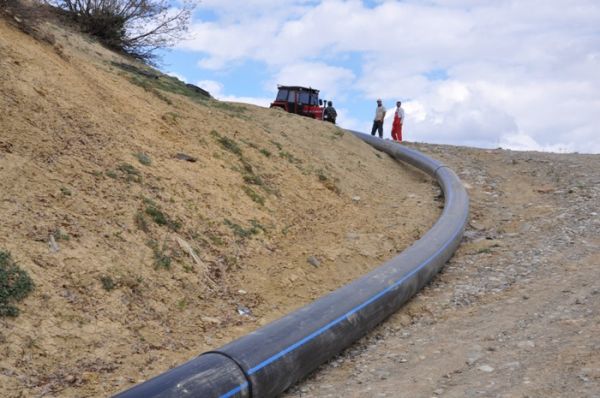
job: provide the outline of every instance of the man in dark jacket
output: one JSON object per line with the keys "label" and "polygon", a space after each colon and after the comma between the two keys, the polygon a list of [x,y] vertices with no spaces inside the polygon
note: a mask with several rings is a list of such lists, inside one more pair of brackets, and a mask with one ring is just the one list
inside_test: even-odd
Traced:
{"label": "man in dark jacket", "polygon": [[337,113],[335,109],[332,104],[332,101],[328,101],[327,106],[324,111],[324,120],[330,122],[334,124],[336,123]]}

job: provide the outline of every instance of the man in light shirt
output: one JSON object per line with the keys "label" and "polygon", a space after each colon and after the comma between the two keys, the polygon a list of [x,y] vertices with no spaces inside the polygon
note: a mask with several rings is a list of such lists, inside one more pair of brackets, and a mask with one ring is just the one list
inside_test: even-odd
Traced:
{"label": "man in light shirt", "polygon": [[374,136],[376,131],[378,131],[379,138],[383,138],[383,123],[385,116],[386,112],[386,108],[382,104],[382,100],[378,98],[377,103],[377,107],[375,112],[375,116],[371,133],[372,136]]}
{"label": "man in light shirt", "polygon": [[393,140],[400,142],[402,141],[402,128],[404,120],[404,111],[401,106],[401,101],[397,101],[396,105],[397,105],[396,111],[395,111],[393,123],[391,133]]}

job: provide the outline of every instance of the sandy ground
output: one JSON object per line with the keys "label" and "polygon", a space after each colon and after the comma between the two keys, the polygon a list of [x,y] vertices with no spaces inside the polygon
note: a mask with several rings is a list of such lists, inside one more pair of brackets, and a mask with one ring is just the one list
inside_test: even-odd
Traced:
{"label": "sandy ground", "polygon": [[[10,397],[50,396],[85,397],[110,395],[256,328],[365,273],[418,239],[440,215],[439,190],[431,179],[384,156],[332,126],[280,112],[250,106],[187,98],[134,81],[138,77],[111,64],[125,61],[88,40],[56,26],[45,27],[55,40],[38,41],[0,20],[0,250],[8,252],[34,279],[37,289],[18,306],[22,313],[16,318],[0,318],[0,395]],[[471,218],[462,246],[438,277],[388,321],[286,393],[285,397],[600,397],[599,156],[523,153],[408,143],[413,147],[451,166],[463,180],[471,197]],[[175,158],[178,152],[195,157],[194,164]],[[59,250],[48,245],[52,235]],[[162,223],[155,222],[157,212],[164,216]]]}
{"label": "sandy ground", "polygon": [[289,391],[284,397],[600,397],[600,155],[566,155],[488,150],[414,144],[410,146],[444,162],[455,170],[468,188],[471,200],[471,220],[461,247],[440,275],[405,307],[366,337]]}
{"label": "sandy ground", "polygon": [[[107,396],[164,371],[204,351],[218,347],[358,277],[400,251],[428,230],[440,214],[439,188],[423,173],[395,162],[332,125],[268,109],[185,96],[155,87],[156,82],[116,66],[114,62],[128,62],[89,40],[57,26],[45,26],[48,40],[35,39],[0,19],[0,250],[7,251],[35,282],[35,291],[19,304],[20,316],[0,319],[0,395],[8,397],[51,396],[78,397]],[[178,152],[194,157],[195,163],[176,158]]]}

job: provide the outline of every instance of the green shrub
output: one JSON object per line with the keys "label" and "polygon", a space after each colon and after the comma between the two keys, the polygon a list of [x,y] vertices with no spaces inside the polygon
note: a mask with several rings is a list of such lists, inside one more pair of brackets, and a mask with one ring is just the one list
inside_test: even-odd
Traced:
{"label": "green shrub", "polygon": [[26,297],[34,288],[34,283],[26,271],[21,269],[13,260],[9,252],[4,251],[0,251],[0,317],[7,316],[18,317],[19,311],[12,303],[20,301]]}
{"label": "green shrub", "polygon": [[266,149],[262,148],[264,149],[261,149],[260,151],[264,156],[269,157],[271,156],[271,152]]}
{"label": "green shrub", "polygon": [[286,151],[280,151],[279,154],[280,157],[287,159],[290,163],[294,164],[298,164],[302,163],[302,160],[297,158],[292,154]]}
{"label": "green shrub", "polygon": [[265,201],[264,197],[263,197],[249,187],[245,186],[241,187],[247,195],[255,202],[261,205],[264,205]]}
{"label": "green shrub", "polygon": [[[129,182],[133,181],[134,182],[141,182],[142,178],[140,171],[130,164],[126,163],[122,163],[117,167],[117,171],[119,171],[122,175],[123,179]],[[111,178],[115,178],[113,177],[107,173]]]}
{"label": "green shrub", "polygon": [[242,151],[238,144],[233,140],[227,137],[223,136],[221,136],[218,140],[222,147],[227,150],[241,157]]}
{"label": "green shrub", "polygon": [[253,174],[245,174],[243,178],[246,183],[254,185],[262,186],[263,184],[263,182],[260,176]]}
{"label": "green shrub", "polygon": [[235,235],[241,238],[246,238],[259,233],[262,228],[264,232],[264,230],[260,224],[256,225],[253,221],[252,226],[246,229],[241,226],[240,225],[230,221],[229,219],[225,219],[224,222],[228,227],[230,227]]}
{"label": "green shrub", "polygon": [[[145,201],[146,205],[145,212],[155,223],[162,226],[166,226],[170,229],[174,231],[178,231],[181,226],[180,222],[171,218],[158,207],[152,200],[146,199]],[[138,227],[143,230],[145,230],[142,227],[144,224],[138,215],[136,218],[136,223],[138,223]],[[144,226],[147,228],[147,225]]]}
{"label": "green shrub", "polygon": [[165,243],[161,248],[156,240],[151,240],[148,244],[153,251],[154,265],[156,269],[162,268],[163,269],[170,269],[171,264],[172,260],[171,256],[169,254],[169,249]]}
{"label": "green shrub", "polygon": [[139,162],[144,165],[147,166],[151,165],[152,162],[149,156],[146,154],[142,152],[139,152],[135,154],[135,155]]}
{"label": "green shrub", "polygon": [[116,286],[114,282],[110,276],[102,276],[100,279],[101,282],[103,287],[106,291],[110,291],[114,289]]}

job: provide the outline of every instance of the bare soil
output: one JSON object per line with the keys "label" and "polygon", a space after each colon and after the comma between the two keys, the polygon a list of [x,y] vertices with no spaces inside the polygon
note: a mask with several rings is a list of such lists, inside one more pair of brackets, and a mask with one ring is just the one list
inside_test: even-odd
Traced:
{"label": "bare soil", "polygon": [[[35,29],[40,35],[28,35],[0,17],[0,250],[8,252],[35,281],[35,291],[19,304],[20,316],[0,319],[0,395],[9,397],[50,396],[78,397],[107,396],[160,373],[199,354],[226,343],[358,277],[400,251],[428,230],[440,214],[439,188],[423,173],[397,163],[332,125],[278,111],[180,94],[185,86],[165,76],[154,79],[118,65],[130,61],[65,28],[49,23]],[[197,161],[182,160],[182,153]]]}

